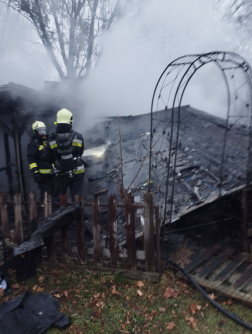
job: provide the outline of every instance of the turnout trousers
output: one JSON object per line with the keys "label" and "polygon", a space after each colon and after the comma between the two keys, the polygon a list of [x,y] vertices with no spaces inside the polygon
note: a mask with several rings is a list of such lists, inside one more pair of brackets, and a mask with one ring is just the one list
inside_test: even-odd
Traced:
{"label": "turnout trousers", "polygon": [[60,192],[60,187],[58,177],[57,177],[54,175],[44,175],[40,174],[42,178],[42,182],[39,184],[40,194],[40,201],[43,202],[44,200],[44,196],[45,192],[49,193],[53,197],[54,201],[58,201],[58,197]]}
{"label": "turnout trousers", "polygon": [[59,192],[63,195],[66,194],[68,188],[69,186],[72,202],[76,201],[75,200],[75,195],[82,194],[83,192],[84,174],[86,173],[82,173],[78,174],[74,174],[73,177],[69,177],[68,174],[63,175],[59,175],[59,180],[61,191]]}

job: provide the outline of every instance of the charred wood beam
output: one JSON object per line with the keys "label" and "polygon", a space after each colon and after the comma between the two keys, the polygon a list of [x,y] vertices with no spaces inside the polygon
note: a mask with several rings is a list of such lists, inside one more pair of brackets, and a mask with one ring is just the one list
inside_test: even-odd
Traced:
{"label": "charred wood beam", "polygon": [[6,171],[8,182],[9,194],[10,192],[11,197],[13,196],[14,192],[13,184],[13,180],[11,164],[11,157],[10,150],[8,133],[4,133],[4,145],[5,149],[6,167]]}

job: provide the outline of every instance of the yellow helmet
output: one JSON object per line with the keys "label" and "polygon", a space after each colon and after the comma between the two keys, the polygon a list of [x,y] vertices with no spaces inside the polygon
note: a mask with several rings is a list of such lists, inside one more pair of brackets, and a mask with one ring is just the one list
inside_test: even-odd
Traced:
{"label": "yellow helmet", "polygon": [[36,121],[32,124],[32,128],[33,132],[39,134],[37,133],[42,134],[46,134],[46,126],[43,122],[39,121]]}
{"label": "yellow helmet", "polygon": [[64,108],[60,110],[59,110],[56,117],[56,121],[55,124],[59,124],[63,123],[64,124],[68,124],[72,125],[73,123],[73,118],[74,118],[72,113],[68,110]]}

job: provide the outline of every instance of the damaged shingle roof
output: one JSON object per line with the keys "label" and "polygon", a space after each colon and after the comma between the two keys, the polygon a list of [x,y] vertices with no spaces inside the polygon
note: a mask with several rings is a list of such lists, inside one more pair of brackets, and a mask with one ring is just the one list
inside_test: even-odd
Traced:
{"label": "damaged shingle roof", "polygon": [[[223,147],[226,125],[226,120],[188,106],[182,106],[181,113],[179,144],[177,150],[177,157],[172,221],[200,206],[213,201],[219,197],[245,185],[247,170],[248,128],[244,125],[238,123],[231,127],[227,133],[225,152],[223,152]],[[109,144],[103,157],[95,161],[89,157],[84,157],[91,167],[87,169],[87,176],[93,180],[103,176],[114,169],[120,169],[120,146],[118,124],[119,119],[120,125],[123,166],[123,176],[124,190],[129,190],[133,192],[137,201],[141,200],[145,191],[149,173],[149,166],[150,114],[143,115],[111,118],[95,125],[86,135],[86,148],[97,140],[105,142]],[[170,110],[156,112],[153,116],[153,144],[157,144],[153,147],[152,164],[152,191],[154,195],[154,201],[164,209],[169,141],[171,129],[171,114]],[[116,180],[114,174],[110,174],[94,187],[92,191],[98,191],[102,188],[108,188],[110,193],[114,193],[116,189]],[[172,179],[173,171],[170,171],[168,198],[168,204],[171,199]],[[221,169],[223,176],[223,185],[220,191],[220,181]],[[172,148],[172,159],[174,159],[175,150],[175,144]],[[222,157],[224,153],[225,161],[222,169]]]}

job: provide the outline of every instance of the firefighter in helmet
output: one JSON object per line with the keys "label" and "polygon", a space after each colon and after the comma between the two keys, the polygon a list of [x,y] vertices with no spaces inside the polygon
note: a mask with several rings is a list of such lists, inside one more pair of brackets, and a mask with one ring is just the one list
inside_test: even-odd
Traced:
{"label": "firefighter in helmet", "polygon": [[46,127],[44,123],[40,121],[35,121],[32,125],[33,135],[27,147],[27,157],[29,164],[31,172],[36,183],[39,184],[40,194],[40,200],[43,201],[44,197],[44,193],[47,192],[52,195],[57,197],[59,194],[59,187],[58,180],[55,176],[53,172],[53,168],[52,164],[45,160],[43,153],[47,142],[48,137],[46,133]]}
{"label": "firefighter in helmet", "polygon": [[61,190],[60,194],[65,195],[69,187],[72,200],[73,202],[75,199],[75,195],[82,194],[83,190],[84,175],[85,169],[84,164],[81,158],[84,151],[84,141],[81,134],[72,130],[73,120],[73,114],[65,108],[58,111],[55,124],[57,125],[55,132],[49,137],[44,153],[45,153],[45,158],[55,166],[55,170],[59,178],[59,182]]}

